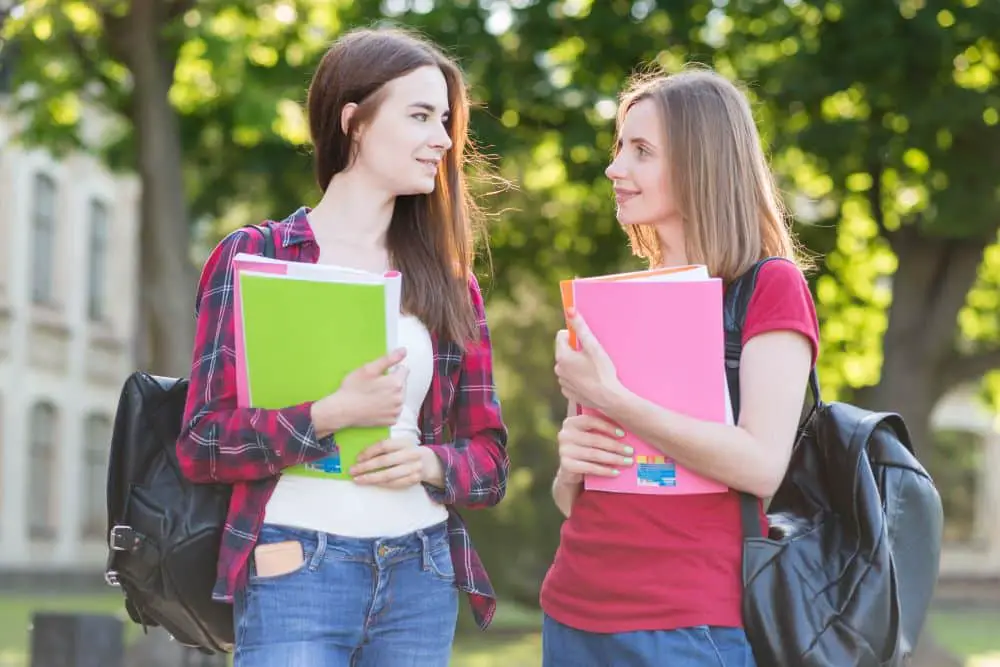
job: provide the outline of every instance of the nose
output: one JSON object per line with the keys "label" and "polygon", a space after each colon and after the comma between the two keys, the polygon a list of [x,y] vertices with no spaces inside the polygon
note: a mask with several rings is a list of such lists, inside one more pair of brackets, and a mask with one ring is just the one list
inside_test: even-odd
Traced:
{"label": "nose", "polygon": [[606,177],[613,181],[622,180],[626,179],[626,171],[622,162],[621,154],[619,153],[612,161],[606,169],[605,172]]}
{"label": "nose", "polygon": [[452,147],[453,142],[444,124],[439,124],[436,131],[433,136],[431,144],[434,148],[438,148],[447,151]]}

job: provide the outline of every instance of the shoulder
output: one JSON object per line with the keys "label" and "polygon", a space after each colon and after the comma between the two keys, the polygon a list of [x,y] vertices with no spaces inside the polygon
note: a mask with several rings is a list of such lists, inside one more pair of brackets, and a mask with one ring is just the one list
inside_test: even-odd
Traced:
{"label": "shoulder", "polygon": [[470,270],[467,276],[467,280],[468,288],[472,305],[477,314],[484,309],[484,297],[477,277],[474,271]]}
{"label": "shoulder", "polygon": [[808,338],[812,346],[814,361],[818,353],[819,327],[814,301],[804,274],[793,262],[786,260],[772,260],[761,266],[748,308],[743,329],[743,344],[753,337],[770,331],[789,330],[797,332]]}
{"label": "shoulder", "polygon": [[263,248],[263,236],[258,230],[246,227],[242,227],[229,233],[218,242],[211,251],[202,268],[198,286],[198,303],[208,292],[217,291],[232,282],[233,259],[240,253],[255,254],[261,253]]}
{"label": "shoulder", "polygon": [[787,292],[797,293],[802,292],[809,293],[807,280],[801,269],[792,261],[785,259],[774,259],[763,264],[758,273],[754,296],[761,293],[766,294],[770,293]]}

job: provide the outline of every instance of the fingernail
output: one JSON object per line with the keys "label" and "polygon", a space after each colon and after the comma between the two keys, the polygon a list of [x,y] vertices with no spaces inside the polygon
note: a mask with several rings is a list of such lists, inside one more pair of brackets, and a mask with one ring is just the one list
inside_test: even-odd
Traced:
{"label": "fingernail", "polygon": [[617,437],[624,437],[625,433],[622,429],[619,428],[615,430],[615,433]]}
{"label": "fingernail", "polygon": [[631,465],[633,461],[633,459],[629,457],[625,457],[623,460],[625,465]]}
{"label": "fingernail", "polygon": [[627,455],[632,455],[634,452],[634,448],[630,446],[625,446],[624,449],[624,454]]}
{"label": "fingernail", "polygon": [[620,474],[620,470],[616,469],[614,469],[613,472],[613,474],[617,476],[618,475]]}

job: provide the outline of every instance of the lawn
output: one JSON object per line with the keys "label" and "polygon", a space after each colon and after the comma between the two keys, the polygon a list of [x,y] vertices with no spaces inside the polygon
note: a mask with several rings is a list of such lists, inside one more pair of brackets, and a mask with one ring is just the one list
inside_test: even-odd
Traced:
{"label": "lawn", "polygon": [[[456,641],[452,667],[539,667],[541,647],[538,631],[540,619],[537,611],[524,609],[502,602],[490,632],[469,631],[461,633]],[[28,667],[28,633],[32,611],[36,610],[123,614],[121,598],[115,593],[105,595],[32,597],[20,595],[3,595],[0,599],[0,667]],[[967,657],[969,667],[986,667],[1000,662],[1000,611],[939,611],[932,613],[928,621],[928,628],[946,648]],[[142,629],[128,621],[126,627],[129,638],[134,638]]]}

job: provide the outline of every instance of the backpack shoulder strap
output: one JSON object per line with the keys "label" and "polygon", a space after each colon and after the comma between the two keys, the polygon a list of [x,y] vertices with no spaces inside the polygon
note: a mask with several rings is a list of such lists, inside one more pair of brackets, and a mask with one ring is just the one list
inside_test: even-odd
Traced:
{"label": "backpack shoulder strap", "polygon": [[[725,362],[726,375],[734,421],[738,422],[740,410],[740,365],[742,349],[742,333],[750,301],[753,294],[760,269],[767,263],[773,261],[786,261],[781,258],[771,257],[757,262],[746,272],[730,283],[726,288],[724,298]],[[759,500],[747,493],[740,492],[741,521],[744,538],[763,537],[759,519]],[[820,400],[819,386],[815,368],[810,370],[809,385],[817,405]]]}
{"label": "backpack shoulder strap", "polygon": [[263,224],[256,224],[244,225],[247,227],[255,228],[262,234],[264,241],[264,249],[263,256],[270,258],[276,258],[276,248],[273,236],[273,231],[270,224],[265,223]]}
{"label": "backpack shoulder strap", "polygon": [[779,258],[767,258],[757,262],[748,270],[729,284],[724,293],[723,317],[725,337],[725,359],[726,373],[734,419],[738,421],[740,408],[739,372],[742,349],[742,333],[749,304],[753,294],[759,272],[763,265]]}
{"label": "backpack shoulder strap", "polygon": [[[782,258],[770,257],[757,262],[751,268],[728,285],[725,290],[724,301],[725,357],[726,374],[734,420],[738,421],[740,408],[740,380],[739,373],[742,348],[742,333],[750,301],[753,294],[760,269],[770,261],[787,261]],[[820,403],[820,393],[817,374],[814,367],[809,375],[809,386],[816,404]]]}

